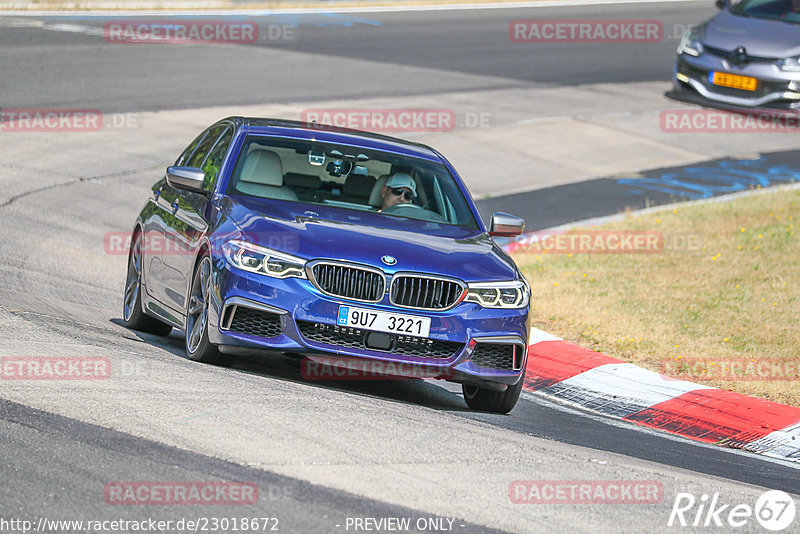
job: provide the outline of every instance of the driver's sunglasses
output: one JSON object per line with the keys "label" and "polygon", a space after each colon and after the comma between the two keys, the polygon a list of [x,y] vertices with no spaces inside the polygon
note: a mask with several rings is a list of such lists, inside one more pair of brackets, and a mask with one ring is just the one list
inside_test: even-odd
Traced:
{"label": "driver's sunglasses", "polygon": [[413,194],[410,192],[406,190],[399,188],[391,188],[391,191],[394,196],[403,196],[404,198],[407,202],[411,202],[413,198]]}

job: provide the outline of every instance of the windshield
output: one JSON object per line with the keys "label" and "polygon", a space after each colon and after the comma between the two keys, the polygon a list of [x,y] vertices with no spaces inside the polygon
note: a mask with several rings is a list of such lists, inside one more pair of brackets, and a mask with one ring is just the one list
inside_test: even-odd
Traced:
{"label": "windshield", "polygon": [[758,18],[779,20],[794,23],[800,24],[800,0],[743,0],[730,8],[733,14]]}
{"label": "windshield", "polygon": [[402,217],[478,229],[477,224],[464,196],[444,164],[364,148],[305,140],[290,140],[259,136],[248,136],[238,158],[227,190],[227,194],[293,201],[377,213],[393,217]]}

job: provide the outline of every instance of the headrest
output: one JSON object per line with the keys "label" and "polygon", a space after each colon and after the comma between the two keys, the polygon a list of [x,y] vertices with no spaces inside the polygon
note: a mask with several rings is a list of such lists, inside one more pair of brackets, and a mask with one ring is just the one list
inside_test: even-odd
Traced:
{"label": "headrest", "polygon": [[366,198],[369,197],[376,182],[375,178],[367,175],[357,174],[352,174],[347,177],[343,187],[343,193],[346,195]]}
{"label": "headrest", "polygon": [[369,199],[369,204],[374,207],[382,207],[382,198],[381,196],[382,188],[386,182],[390,177],[390,175],[383,175],[378,178],[373,186]]}
{"label": "headrest", "polygon": [[311,175],[291,172],[287,172],[284,177],[284,183],[286,186],[313,189],[318,189],[322,186],[322,181],[320,177],[315,175]]}
{"label": "headrest", "polygon": [[240,176],[240,181],[244,182],[275,186],[279,187],[283,185],[283,174],[281,161],[278,155],[271,151],[263,149],[259,148],[249,152]]}

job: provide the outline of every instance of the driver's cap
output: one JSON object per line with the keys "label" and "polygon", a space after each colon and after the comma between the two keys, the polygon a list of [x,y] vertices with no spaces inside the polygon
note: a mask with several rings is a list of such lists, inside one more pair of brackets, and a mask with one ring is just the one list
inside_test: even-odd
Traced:
{"label": "driver's cap", "polygon": [[409,175],[405,173],[397,173],[389,178],[385,184],[386,187],[391,188],[406,188],[411,190],[412,194],[416,197],[416,184],[413,178]]}

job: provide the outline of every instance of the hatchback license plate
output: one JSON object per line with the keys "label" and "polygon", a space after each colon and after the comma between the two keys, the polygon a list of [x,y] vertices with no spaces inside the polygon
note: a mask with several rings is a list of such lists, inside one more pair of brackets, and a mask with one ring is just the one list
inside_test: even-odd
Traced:
{"label": "hatchback license plate", "polygon": [[755,91],[757,87],[757,79],[750,77],[733,74],[712,71],[709,74],[709,81],[715,85],[750,91]]}
{"label": "hatchback license plate", "polygon": [[349,306],[339,306],[337,325],[388,333],[428,338],[430,329],[430,318],[367,309]]}

